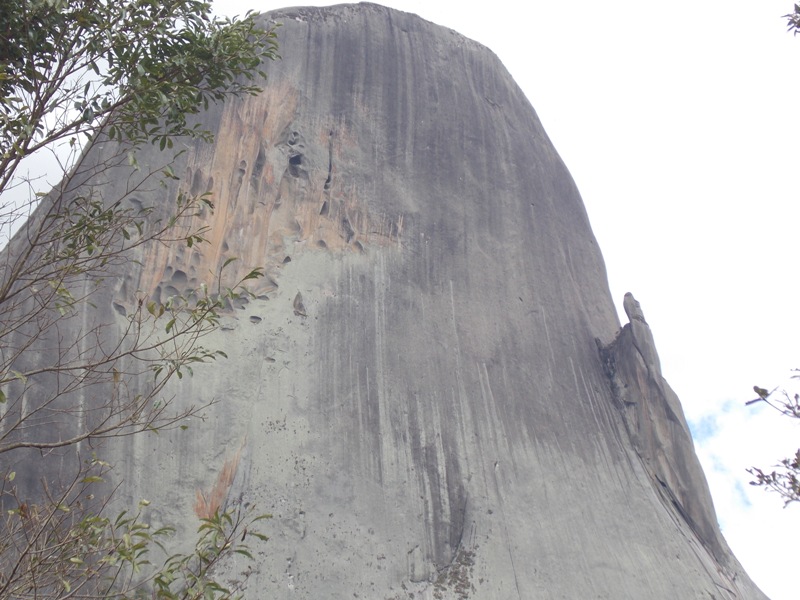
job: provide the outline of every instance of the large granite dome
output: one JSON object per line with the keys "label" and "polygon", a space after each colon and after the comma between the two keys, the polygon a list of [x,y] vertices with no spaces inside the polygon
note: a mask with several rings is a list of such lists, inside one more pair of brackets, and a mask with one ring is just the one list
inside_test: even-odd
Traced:
{"label": "large granite dome", "polygon": [[[419,17],[371,4],[276,10],[263,18],[279,22],[280,61],[265,66],[270,77],[263,93],[208,110],[201,118],[217,135],[214,145],[192,145],[176,162],[180,182],[133,201],[164,205],[178,192],[212,192],[216,211],[195,218],[209,228],[207,245],[144,248],[98,295],[88,317],[124,326],[137,297],[163,298],[208,280],[231,257],[242,270],[264,265],[268,275],[251,286],[256,297],[229,310],[204,346],[224,348],[229,360],[199,368],[170,389],[182,403],[219,400],[186,432],[130,437],[104,446],[120,486],[114,502],[124,505],[145,496],[152,501],[154,520],[194,530],[196,493],[212,488],[225,461],[234,466],[226,499],[274,514],[247,583],[247,598],[282,598],[659,599],[763,599],[723,540],[679,401],[663,379],[649,327],[632,297],[626,301],[631,322],[621,328],[609,292],[605,268],[578,191],[526,98],[491,50]],[[127,184],[123,177],[101,182],[109,191]],[[139,156],[139,164],[160,160],[155,150]],[[247,565],[227,565],[232,579]],[[89,151],[86,162],[109,148]]]}

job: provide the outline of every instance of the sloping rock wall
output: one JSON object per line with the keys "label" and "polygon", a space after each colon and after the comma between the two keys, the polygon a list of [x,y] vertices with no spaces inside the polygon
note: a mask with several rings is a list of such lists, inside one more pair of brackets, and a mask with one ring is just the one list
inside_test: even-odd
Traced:
{"label": "sloping rock wall", "polygon": [[642,316],[620,330],[600,253],[578,191],[527,99],[489,49],[412,15],[369,4],[278,10],[267,17],[280,22],[281,61],[267,66],[269,81],[264,93],[211,110],[201,118],[218,134],[214,146],[193,145],[175,164],[182,180],[161,193],[135,199],[156,204],[179,192],[212,191],[217,210],[195,218],[210,227],[209,243],[188,249],[159,246],[144,249],[99,299],[91,318],[108,319],[123,327],[138,294],[161,298],[211,280],[228,258],[237,257],[240,270],[263,265],[269,275],[254,286],[256,298],[233,308],[203,345],[225,349],[229,360],[199,369],[170,389],[182,403],[218,401],[188,432],[133,437],[105,447],[119,481],[118,505],[151,499],[153,520],[194,530],[196,493],[208,494],[227,460],[228,502],[272,513],[271,540],[259,550],[255,565],[227,564],[232,581],[249,572],[247,598],[457,598],[762,599],[719,534],[712,505],[677,398],[661,377],[651,333]]}

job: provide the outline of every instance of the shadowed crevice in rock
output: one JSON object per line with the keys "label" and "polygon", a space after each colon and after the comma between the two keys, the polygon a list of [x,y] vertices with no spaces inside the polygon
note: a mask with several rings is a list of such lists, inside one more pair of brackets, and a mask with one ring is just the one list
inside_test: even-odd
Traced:
{"label": "shadowed crevice in rock", "polygon": [[629,292],[625,294],[624,308],[629,320],[611,344],[600,349],[614,397],[624,416],[626,427],[633,443],[665,504],[675,509],[681,517],[687,521],[703,543],[721,564],[728,566],[731,552],[720,533],[706,480],[694,451],[690,431],[679,400],[662,375],[653,335],[639,304]]}

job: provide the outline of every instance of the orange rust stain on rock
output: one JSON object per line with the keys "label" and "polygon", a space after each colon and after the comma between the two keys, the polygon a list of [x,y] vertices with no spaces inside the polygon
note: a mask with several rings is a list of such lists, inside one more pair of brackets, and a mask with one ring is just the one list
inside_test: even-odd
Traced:
{"label": "orange rust stain on rock", "polygon": [[[298,117],[300,98],[296,89],[285,83],[268,86],[260,95],[229,102],[225,107],[212,153],[203,145],[191,151],[180,192],[193,195],[209,192],[215,210],[202,210],[182,227],[185,232],[204,229],[207,242],[192,247],[154,247],[146,263],[156,268],[141,276],[139,289],[150,295],[164,296],[164,290],[183,292],[205,283],[210,286],[228,257],[238,259],[225,270],[224,285],[237,280],[256,267],[263,268],[268,276],[247,286],[257,295],[274,289],[285,257],[295,251],[366,252],[368,248],[397,244],[402,231],[402,217],[372,216],[363,197],[342,171],[339,164],[354,160],[352,153],[360,146],[357,135],[335,117],[304,120]],[[182,290],[171,278],[175,270],[187,274]]]}

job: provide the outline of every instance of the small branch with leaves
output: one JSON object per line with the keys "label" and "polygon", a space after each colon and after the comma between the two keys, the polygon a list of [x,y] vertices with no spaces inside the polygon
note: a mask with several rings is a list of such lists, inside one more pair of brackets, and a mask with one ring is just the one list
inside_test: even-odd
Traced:
{"label": "small branch with leaves", "polygon": [[[755,479],[750,482],[751,485],[758,486],[777,493],[784,501],[785,507],[791,503],[800,501],[800,448],[792,456],[782,459],[771,471],[753,467],[747,470]],[[775,388],[770,391],[758,386],[754,386],[757,397],[747,402],[746,405],[752,405],[758,403],[764,403],[784,416],[800,419],[800,394],[791,394],[785,389]],[[800,375],[794,375],[792,379],[799,379]]]}

